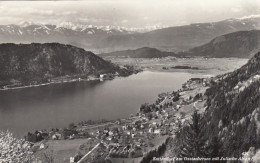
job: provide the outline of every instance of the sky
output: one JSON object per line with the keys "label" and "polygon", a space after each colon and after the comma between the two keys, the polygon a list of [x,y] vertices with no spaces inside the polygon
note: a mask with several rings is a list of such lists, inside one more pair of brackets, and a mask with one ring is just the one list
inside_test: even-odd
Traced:
{"label": "sky", "polygon": [[0,1],[0,25],[13,24],[18,24],[24,21],[45,24],[53,24],[58,25],[66,22],[70,22],[76,24],[88,25],[105,26],[109,25],[114,26],[132,27],[139,28],[149,26],[179,26],[194,23],[209,22],[213,22],[231,18],[237,18],[252,15],[256,15],[260,14],[260,0],[87,0],[83,1]]}

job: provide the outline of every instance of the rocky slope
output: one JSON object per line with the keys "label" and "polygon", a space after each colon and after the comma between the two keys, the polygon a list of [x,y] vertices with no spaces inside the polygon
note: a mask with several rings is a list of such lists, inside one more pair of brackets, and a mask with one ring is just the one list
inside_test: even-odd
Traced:
{"label": "rocky slope", "polygon": [[36,43],[30,44],[7,44],[0,44],[0,86],[11,84],[26,84],[38,82],[43,82],[56,77],[67,76],[81,76],[94,75],[100,73],[115,73],[119,68],[109,62],[106,61],[92,53],[76,47],[70,45],[66,45],[57,43],[50,43],[40,44]]}

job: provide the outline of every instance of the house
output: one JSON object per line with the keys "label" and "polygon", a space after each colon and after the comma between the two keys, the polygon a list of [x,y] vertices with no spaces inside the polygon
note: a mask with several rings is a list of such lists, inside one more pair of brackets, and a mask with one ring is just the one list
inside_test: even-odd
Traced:
{"label": "house", "polygon": [[42,149],[46,148],[44,147],[46,146],[42,143],[41,143],[39,148]]}
{"label": "house", "polygon": [[62,135],[58,133],[54,133],[56,134],[52,135],[52,139],[54,140],[58,140],[61,139]]}
{"label": "house", "polygon": [[70,163],[74,163],[74,157],[70,157]]}
{"label": "house", "polygon": [[114,135],[115,134],[111,131],[109,131],[108,134],[110,136]]}
{"label": "house", "polygon": [[69,136],[70,141],[72,139],[74,139],[75,135],[76,134],[73,134]]}
{"label": "house", "polygon": [[142,143],[138,142],[135,142],[135,145],[138,147],[142,146]]}
{"label": "house", "polygon": [[109,143],[109,147],[111,148],[112,147],[119,147],[121,145],[118,143]]}
{"label": "house", "polygon": [[121,127],[123,128],[121,129],[126,130],[127,128],[127,126],[125,125]]}
{"label": "house", "polygon": [[243,86],[240,87],[238,91],[241,92],[247,87],[243,85]]}
{"label": "house", "polygon": [[160,134],[161,132],[161,130],[159,129],[155,129],[154,132],[154,134]]}
{"label": "house", "polygon": [[149,128],[148,132],[151,133],[155,132],[154,131],[154,129],[153,128]]}

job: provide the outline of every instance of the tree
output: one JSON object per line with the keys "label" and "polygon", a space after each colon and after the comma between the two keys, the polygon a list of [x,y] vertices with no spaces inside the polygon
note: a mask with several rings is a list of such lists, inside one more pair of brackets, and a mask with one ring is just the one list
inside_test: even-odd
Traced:
{"label": "tree", "polygon": [[33,156],[33,152],[31,150],[30,144],[26,141],[23,139],[18,139],[13,136],[13,134],[8,131],[6,132],[0,131],[0,162],[14,162],[21,163],[19,162],[26,163],[36,163],[40,162]]}
{"label": "tree", "polygon": [[47,150],[43,153],[43,157],[46,163],[54,163],[55,157],[55,155],[54,150]]}
{"label": "tree", "polygon": [[74,129],[76,127],[74,123],[70,123],[69,125],[69,129]]}
{"label": "tree", "polygon": [[214,158],[222,156],[220,151],[221,145],[219,142],[218,137],[216,136],[214,136],[210,141],[208,146],[206,150],[207,150],[207,154],[209,158]]}
{"label": "tree", "polygon": [[153,117],[152,113],[147,113],[147,117],[150,121]]}
{"label": "tree", "polygon": [[204,143],[202,139],[201,130],[201,126],[200,122],[201,118],[197,111],[195,110],[192,116],[192,121],[189,125],[184,127],[180,130],[182,134],[182,144],[180,150],[180,155],[184,157],[203,157],[204,155]]}

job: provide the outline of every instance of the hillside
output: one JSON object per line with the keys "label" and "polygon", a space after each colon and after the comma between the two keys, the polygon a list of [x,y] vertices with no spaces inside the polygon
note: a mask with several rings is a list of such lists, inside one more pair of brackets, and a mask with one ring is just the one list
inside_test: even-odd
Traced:
{"label": "hillside", "polygon": [[218,36],[234,32],[240,31],[251,30],[260,28],[260,16],[256,17],[250,17],[246,18],[230,19],[217,22],[207,23],[200,23],[188,25],[173,27],[165,28],[152,31],[144,33],[139,33],[119,35],[112,35],[105,38],[99,45],[104,48],[104,47],[116,50],[117,49],[134,49],[142,47],[152,47],[164,50],[165,51],[180,51],[187,50],[194,47],[202,45],[208,42],[214,38]]}
{"label": "hillside", "polygon": [[211,86],[211,88],[206,91],[206,96],[208,97],[207,104],[208,109],[202,121],[207,123],[207,125],[203,126],[203,132],[205,133],[205,137],[211,139],[216,135],[218,135],[218,140],[221,140],[221,145],[219,151],[221,153],[225,156],[232,156],[239,157],[244,152],[248,151],[250,147],[260,148],[260,107],[260,52],[258,52],[248,63],[232,73],[221,76],[217,82]]}
{"label": "hillside", "polygon": [[[242,157],[244,152],[251,151],[250,155],[253,156],[260,148],[260,52],[250,59],[248,63],[233,72],[221,75],[211,81],[210,88],[206,90],[205,94],[206,102],[206,109],[204,113],[200,115],[193,113],[192,122],[182,128],[176,132],[176,138],[171,141],[168,145],[168,150],[171,150],[170,154],[175,156],[198,157],[206,157],[210,158],[223,157],[233,157],[238,158]],[[191,144],[195,141],[196,143],[196,148]]]}
{"label": "hillside", "polygon": [[250,31],[241,31],[219,36],[215,38],[208,43],[204,45],[190,49],[188,52],[180,53],[181,55],[190,56],[195,56],[214,57],[218,58],[225,57],[231,57],[248,58],[252,57],[256,52],[260,50],[260,31],[258,30],[254,30]]}
{"label": "hillside", "polygon": [[120,71],[118,67],[106,61],[92,53],[76,47],[69,45],[65,45],[56,43],[36,44],[37,43],[29,44],[0,44],[0,86],[9,85],[13,85],[34,84],[40,82],[45,82],[49,80],[57,77],[66,76],[81,76],[94,75],[100,73],[115,73],[117,70],[120,74]]}
{"label": "hillside", "polygon": [[122,57],[139,58],[160,58],[164,57],[173,56],[176,54],[172,52],[164,52],[154,48],[144,47],[142,48],[141,48],[133,50],[118,51],[109,53],[104,53],[99,55],[101,56],[105,56]]}

